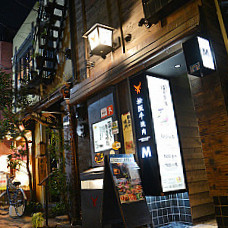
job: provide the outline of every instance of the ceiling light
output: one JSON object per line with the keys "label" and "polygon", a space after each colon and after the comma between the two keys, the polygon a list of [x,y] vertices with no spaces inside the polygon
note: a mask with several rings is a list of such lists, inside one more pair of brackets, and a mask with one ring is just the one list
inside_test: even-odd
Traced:
{"label": "ceiling light", "polygon": [[182,67],[181,66],[180,64],[177,64],[173,67],[178,68]]}

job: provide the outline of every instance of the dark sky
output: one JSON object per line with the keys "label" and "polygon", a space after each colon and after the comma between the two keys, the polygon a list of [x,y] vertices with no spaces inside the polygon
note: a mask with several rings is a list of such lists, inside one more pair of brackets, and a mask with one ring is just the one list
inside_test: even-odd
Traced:
{"label": "dark sky", "polygon": [[5,41],[12,42],[13,38],[31,10],[36,2],[36,0],[0,0],[0,41]]}

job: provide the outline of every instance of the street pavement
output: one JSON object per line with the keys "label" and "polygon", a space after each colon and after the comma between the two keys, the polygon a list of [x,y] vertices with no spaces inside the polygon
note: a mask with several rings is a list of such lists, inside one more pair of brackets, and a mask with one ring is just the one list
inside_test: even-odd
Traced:
{"label": "street pavement", "polygon": [[[0,213],[0,228],[6,228],[10,227],[11,228],[32,228],[31,218],[32,217],[24,216],[20,218],[11,218],[8,214],[2,215],[1,211]],[[184,226],[182,225],[180,226],[174,223],[163,227],[164,228],[183,228],[187,227],[196,228],[216,228],[218,227],[215,220],[209,220],[211,221],[203,222],[202,223],[192,226]],[[54,219],[49,219],[49,226],[52,227],[63,227],[67,228],[71,227],[68,221],[66,216],[60,216]],[[77,226],[75,227],[80,227],[78,226]]]}
{"label": "street pavement", "polygon": [[[13,218],[8,215],[10,214],[7,214],[3,215],[0,211],[0,228],[8,228],[6,227],[14,228],[32,228],[31,217],[27,216]],[[52,218],[48,220],[48,225],[51,227],[71,227],[68,220],[66,216],[60,216],[56,218]]]}
{"label": "street pavement", "polygon": [[0,228],[8,228],[6,227],[15,228],[29,228],[29,225],[31,225],[31,217],[14,218],[9,217],[9,215],[7,214],[5,215],[0,215]]}

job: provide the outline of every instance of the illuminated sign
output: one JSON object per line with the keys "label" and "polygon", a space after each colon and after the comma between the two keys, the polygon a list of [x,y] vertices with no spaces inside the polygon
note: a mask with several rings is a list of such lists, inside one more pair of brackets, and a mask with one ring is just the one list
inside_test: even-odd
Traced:
{"label": "illuminated sign", "polygon": [[[144,158],[151,157],[152,155],[151,148],[146,142],[148,142],[151,137],[149,134],[147,127],[146,115],[148,115],[145,111],[144,106],[145,108],[144,100],[142,96],[140,95],[142,82],[140,81],[138,85],[134,85],[135,91],[135,92],[137,95],[136,99],[135,104],[137,108],[137,117],[139,125],[139,132],[140,130],[138,141],[142,142],[141,143],[141,154],[142,158]],[[144,144],[145,143],[145,146]]]}
{"label": "illuminated sign", "polygon": [[201,37],[193,37],[185,42],[184,44],[183,42],[183,49],[185,57],[187,69],[189,74],[197,76],[202,77],[213,72],[216,69],[215,64],[215,59],[214,59],[212,50],[210,44],[209,40],[206,39]]}
{"label": "illuminated sign", "polygon": [[174,112],[172,99],[170,90],[169,81],[165,79],[155,78],[156,77],[147,76],[149,95],[152,113],[157,151],[159,166],[161,178],[162,191],[165,192],[175,191],[183,189],[186,189],[184,173],[183,168],[180,148]]}
{"label": "illuminated sign", "polygon": [[173,107],[172,99],[168,80],[156,78],[151,76],[140,75],[136,77],[133,77],[130,81],[132,104],[134,117],[137,152],[141,172],[142,184],[146,195],[161,195],[162,192],[174,192],[186,189],[184,172],[182,162],[179,140],[177,132],[176,122]]}
{"label": "illuminated sign", "polygon": [[197,37],[199,46],[200,52],[202,58],[203,64],[203,66],[210,69],[215,70],[215,67],[213,58],[211,49],[209,41],[203,38],[199,37]]}
{"label": "illuminated sign", "polygon": [[135,133],[137,153],[139,164],[141,171],[141,175],[143,188],[146,195],[161,195],[161,183],[158,164],[153,127],[151,115],[151,111],[149,103],[148,90],[147,81],[145,75],[139,75],[139,76],[131,78],[130,83],[133,112],[133,117]]}
{"label": "illuminated sign", "polygon": [[114,143],[114,136],[112,133],[112,117],[110,117],[106,119],[92,125],[93,134],[94,146],[94,151],[95,153],[107,150],[112,148],[112,144]]}

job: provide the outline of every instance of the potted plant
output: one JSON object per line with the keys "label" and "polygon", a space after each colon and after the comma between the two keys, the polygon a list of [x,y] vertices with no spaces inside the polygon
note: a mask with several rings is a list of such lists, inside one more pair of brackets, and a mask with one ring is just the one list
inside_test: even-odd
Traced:
{"label": "potted plant", "polygon": [[36,212],[38,213],[34,213],[32,217],[32,225],[34,228],[43,227],[44,225],[44,221],[43,214],[40,212]]}

